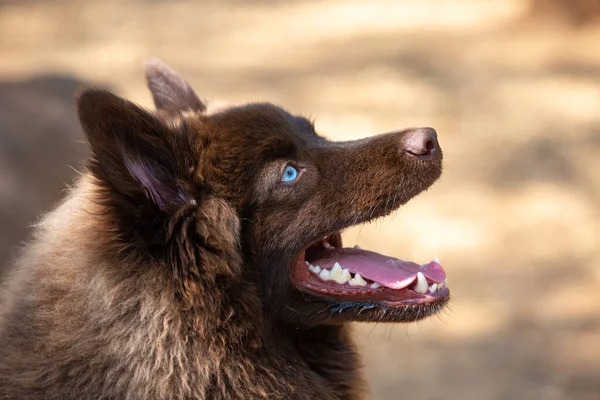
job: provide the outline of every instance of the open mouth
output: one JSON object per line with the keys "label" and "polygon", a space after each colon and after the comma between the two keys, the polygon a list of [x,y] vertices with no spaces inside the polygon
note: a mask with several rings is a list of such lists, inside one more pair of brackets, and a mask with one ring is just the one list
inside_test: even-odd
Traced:
{"label": "open mouth", "polygon": [[335,232],[304,247],[294,258],[291,275],[293,284],[301,291],[329,299],[360,302],[380,303],[390,306],[400,306],[440,302],[447,300],[449,296],[445,271],[436,260],[420,265],[414,262],[402,260],[359,248],[343,248],[340,232]]}

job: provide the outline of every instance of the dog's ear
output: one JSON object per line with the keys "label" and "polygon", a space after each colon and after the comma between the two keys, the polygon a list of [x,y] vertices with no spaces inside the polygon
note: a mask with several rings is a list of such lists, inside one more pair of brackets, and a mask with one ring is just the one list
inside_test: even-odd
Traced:
{"label": "dog's ear", "polygon": [[196,164],[198,147],[194,135],[185,122],[176,127],[167,126],[164,122],[149,112],[124,99],[103,90],[91,89],[80,94],[77,102],[79,118],[90,144],[92,155],[88,166],[91,173],[102,182],[103,186],[111,190],[122,199],[133,204],[150,204],[159,210],[167,212],[194,201],[190,188],[194,168]]}
{"label": "dog's ear", "polygon": [[148,86],[151,92],[156,107],[158,111],[169,116],[174,116],[182,112],[187,111],[204,112],[207,108],[198,97],[191,86],[175,71],[158,59],[154,58],[145,61],[144,68]]}

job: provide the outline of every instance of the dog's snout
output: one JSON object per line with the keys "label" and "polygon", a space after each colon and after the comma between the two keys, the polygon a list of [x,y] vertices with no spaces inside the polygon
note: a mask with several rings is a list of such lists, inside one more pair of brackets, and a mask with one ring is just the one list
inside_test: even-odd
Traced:
{"label": "dog's snout", "polygon": [[428,158],[434,156],[439,150],[439,148],[436,131],[432,128],[426,127],[428,128],[419,128],[410,130],[404,133],[401,138],[401,150],[409,154],[421,158]]}

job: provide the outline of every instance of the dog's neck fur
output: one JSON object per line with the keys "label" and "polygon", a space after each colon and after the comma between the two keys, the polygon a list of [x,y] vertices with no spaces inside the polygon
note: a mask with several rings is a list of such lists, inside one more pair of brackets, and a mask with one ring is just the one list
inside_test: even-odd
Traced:
{"label": "dog's neck fur", "polygon": [[[1,367],[17,372],[0,371],[0,379],[15,376],[12,382],[0,382],[0,387],[7,388],[9,397],[35,399],[95,398],[99,392],[106,398],[132,399],[145,398],[168,399],[206,398],[217,399],[253,398],[318,399],[362,399],[364,386],[356,367],[359,363],[345,326],[326,326],[302,329],[281,323],[265,309],[251,284],[239,281],[213,281],[208,284],[219,285],[213,292],[208,286],[189,288],[195,298],[179,297],[167,269],[137,261],[123,262],[117,254],[105,253],[106,230],[101,235],[102,212],[92,200],[96,186],[85,174],[66,201],[40,223],[35,240],[19,262],[29,267],[16,270],[25,275],[11,281],[16,287],[9,287],[7,293],[34,293],[36,301],[21,303],[30,310],[15,307],[13,313],[21,313],[26,317],[9,327],[12,350],[0,349]],[[37,329],[25,329],[30,324],[35,324]],[[113,382],[111,387],[105,387],[107,381]]]}

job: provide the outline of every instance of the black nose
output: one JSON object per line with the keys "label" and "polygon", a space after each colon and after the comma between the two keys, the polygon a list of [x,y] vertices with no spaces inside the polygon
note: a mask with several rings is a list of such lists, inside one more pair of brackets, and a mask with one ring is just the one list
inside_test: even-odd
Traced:
{"label": "black nose", "polygon": [[429,158],[439,151],[439,148],[436,131],[432,128],[426,127],[428,128],[418,128],[410,130],[404,133],[401,138],[401,147],[403,151],[411,155],[421,158]]}

